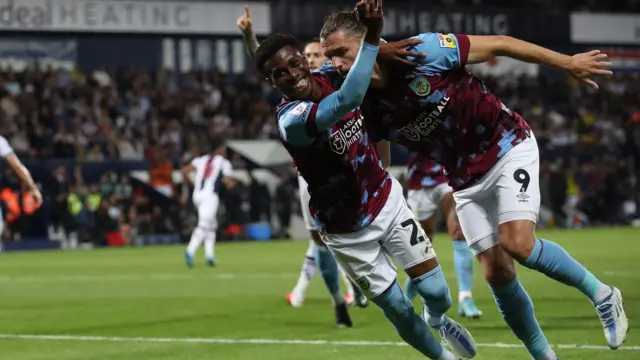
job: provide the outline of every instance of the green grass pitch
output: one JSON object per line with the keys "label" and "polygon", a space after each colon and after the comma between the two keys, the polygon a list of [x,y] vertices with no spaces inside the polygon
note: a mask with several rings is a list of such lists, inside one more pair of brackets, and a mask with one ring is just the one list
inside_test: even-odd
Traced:
{"label": "green grass pitch", "polygon": [[[283,298],[297,280],[307,241],[288,242],[219,244],[216,249],[219,266],[213,269],[205,266],[202,253],[198,254],[195,269],[187,269],[183,262],[183,246],[112,249],[90,251],[5,253],[0,255],[0,359],[15,360],[95,360],[106,359],[129,360],[162,360],[213,359],[228,360],[347,359],[380,360],[425,358],[407,346],[399,345],[400,339],[377,308],[351,309],[356,326],[352,329],[334,328],[332,308],[319,275],[313,281],[304,306],[298,309],[290,308]],[[632,329],[623,348],[614,352],[607,348],[599,321],[590,303],[576,290],[558,284],[534,272],[519,267],[519,276],[534,301],[537,316],[547,336],[563,360],[640,360],[640,335]],[[596,229],[592,230],[540,232],[541,236],[557,241],[605,282],[615,284],[623,291],[632,328],[640,313],[640,229]],[[480,272],[476,271],[474,294],[485,316],[477,321],[463,321],[480,345],[476,360],[530,359],[502,321]],[[457,308],[456,284],[452,263],[452,246],[444,234],[435,238],[435,247],[454,296],[453,317]]]}

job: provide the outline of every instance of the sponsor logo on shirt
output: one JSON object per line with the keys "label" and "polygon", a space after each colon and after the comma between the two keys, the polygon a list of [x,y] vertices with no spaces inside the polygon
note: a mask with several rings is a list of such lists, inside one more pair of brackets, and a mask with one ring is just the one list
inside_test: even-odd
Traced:
{"label": "sponsor logo on shirt", "polygon": [[306,111],[309,106],[309,104],[304,102],[301,102],[291,110],[291,115],[296,116],[298,116],[302,114]]}
{"label": "sponsor logo on shirt", "polygon": [[455,40],[452,35],[450,35],[438,34],[439,43],[441,48],[456,48],[456,44]]}
{"label": "sponsor logo on shirt", "polygon": [[442,113],[447,106],[450,98],[445,96],[440,101],[434,110],[427,110],[418,115],[418,117],[406,125],[399,129],[399,133],[411,141],[418,141],[422,138],[426,137],[443,123],[443,119],[441,119]]}
{"label": "sponsor logo on shirt", "polygon": [[330,147],[333,152],[342,155],[345,151],[359,140],[362,135],[363,129],[363,117],[361,113],[357,116],[350,119],[338,126],[334,127],[333,131],[329,138]]}

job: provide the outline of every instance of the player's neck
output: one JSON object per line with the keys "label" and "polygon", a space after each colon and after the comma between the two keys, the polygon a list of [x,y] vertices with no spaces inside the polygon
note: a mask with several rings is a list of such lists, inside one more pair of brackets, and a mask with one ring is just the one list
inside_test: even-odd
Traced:
{"label": "player's neck", "polygon": [[316,84],[315,83],[310,94],[310,97],[312,101],[317,102],[321,101],[323,99],[322,88]]}
{"label": "player's neck", "polygon": [[374,67],[374,71],[373,71],[371,83],[371,87],[376,88],[382,88],[386,86],[387,82],[387,76],[388,74],[386,68],[378,63],[376,63]]}

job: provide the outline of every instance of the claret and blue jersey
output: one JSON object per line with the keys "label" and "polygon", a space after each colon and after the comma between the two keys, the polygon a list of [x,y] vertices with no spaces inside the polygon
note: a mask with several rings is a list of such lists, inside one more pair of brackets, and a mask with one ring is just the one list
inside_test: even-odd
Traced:
{"label": "claret and blue jersey", "polygon": [[457,189],[468,187],[485,174],[507,152],[526,138],[529,133],[529,126],[520,116],[507,108],[499,99],[486,88],[482,81],[465,68],[470,48],[470,40],[466,35],[425,33],[415,37],[424,41],[410,50],[425,53],[425,58],[408,58],[422,65],[409,72],[388,68],[388,85],[383,89],[370,88],[363,105],[363,112],[368,126],[375,136],[397,142],[420,154],[428,157],[445,167],[450,185]]}
{"label": "claret and blue jersey", "polygon": [[415,190],[432,188],[447,182],[444,167],[427,157],[416,153],[411,156],[408,166],[407,187],[410,190]]}
{"label": "claret and blue jersey", "polygon": [[[320,131],[316,123],[316,115],[322,111],[322,103],[284,98],[277,110],[277,114],[282,142],[293,158],[299,172],[308,183],[308,190],[311,197],[309,205],[312,214],[324,231],[330,233],[347,233],[356,231],[370,224],[385,204],[391,187],[391,177],[383,168],[368,134],[359,106],[355,108],[326,130]],[[314,80],[322,86],[324,98],[338,89],[342,79],[334,70],[325,68],[314,72]]]}

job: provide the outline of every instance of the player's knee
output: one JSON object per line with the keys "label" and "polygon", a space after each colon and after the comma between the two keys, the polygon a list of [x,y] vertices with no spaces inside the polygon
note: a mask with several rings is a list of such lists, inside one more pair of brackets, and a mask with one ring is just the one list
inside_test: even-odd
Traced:
{"label": "player's knee", "polygon": [[534,224],[528,220],[515,220],[500,225],[499,230],[499,237],[501,246],[511,257],[520,262],[526,260],[531,253],[535,244],[535,239]]}
{"label": "player's knee", "polygon": [[487,282],[493,287],[501,286],[510,282],[515,276],[515,264],[512,258],[505,252],[503,248],[499,246],[495,246],[479,254],[478,258],[482,266],[484,272],[484,276]]}
{"label": "player's knee", "polygon": [[410,300],[406,297],[397,281],[396,281],[385,291],[371,300],[383,311],[383,312],[387,318],[393,322],[395,322],[407,317],[414,313],[414,309]]}
{"label": "player's knee", "polygon": [[438,266],[429,272],[417,278],[411,279],[417,291],[426,303],[432,306],[436,306],[438,311],[443,313],[447,311],[452,304],[452,301],[449,289],[445,278],[440,266]]}

